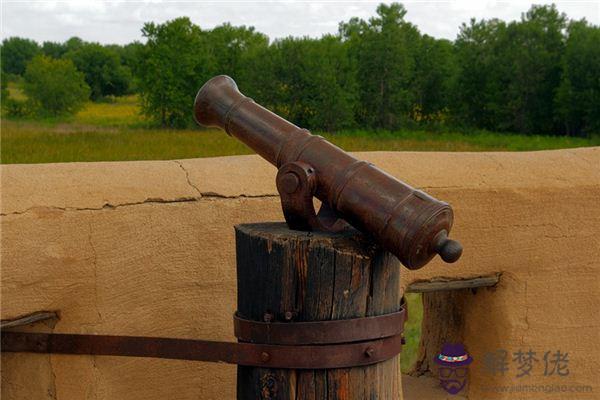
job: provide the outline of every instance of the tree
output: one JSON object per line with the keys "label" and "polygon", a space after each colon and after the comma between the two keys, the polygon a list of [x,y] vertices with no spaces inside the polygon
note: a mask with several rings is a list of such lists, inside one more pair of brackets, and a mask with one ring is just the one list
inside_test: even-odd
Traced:
{"label": "tree", "polygon": [[140,55],[144,46],[141,42],[137,41],[132,42],[123,46],[117,46],[121,64],[128,68],[132,71],[139,65],[140,59]]}
{"label": "tree", "polygon": [[164,126],[180,127],[192,124],[192,111],[195,95],[202,84],[212,77],[215,71],[215,63],[210,53],[210,46],[206,33],[191,22],[188,18],[182,17],[161,24],[149,23],[145,24],[142,32],[147,41],[141,53],[139,68],[137,72],[139,83],[142,111],[147,115]]}
{"label": "tree", "polygon": [[73,114],[82,108],[89,95],[90,90],[85,82],[83,74],[77,70],[71,60],[56,60],[46,56],[40,55],[33,58],[27,66],[24,76],[24,89],[35,111],[39,114],[54,115]]}
{"label": "tree", "polygon": [[0,71],[0,100],[3,101],[7,99],[9,94],[8,90],[8,86],[6,78],[6,74],[4,71]]}
{"label": "tree", "polygon": [[144,46],[141,42],[140,43],[138,40],[121,47],[119,52],[120,56],[121,64],[127,71],[131,76],[129,83],[129,88],[128,92],[133,93],[138,92],[138,84],[136,76],[136,72],[140,65],[142,59],[140,59]]}
{"label": "tree", "polygon": [[476,21],[472,18],[469,24],[463,23],[455,43],[455,51],[458,69],[454,91],[455,114],[456,120],[468,126],[473,126],[488,129],[497,129],[501,115],[500,107],[506,102],[503,90],[510,75],[510,71],[503,70],[505,63],[501,63],[497,54],[499,50],[499,38],[503,36],[507,25],[503,22],[495,19],[486,21]]}
{"label": "tree", "polygon": [[418,111],[418,120],[429,121],[435,121],[446,118],[440,114],[447,114],[452,107],[452,93],[457,72],[453,44],[447,40],[439,40],[424,34],[418,42],[418,48],[415,54],[415,77],[412,84],[415,107],[415,115]]}
{"label": "tree", "polygon": [[261,89],[257,99],[282,116],[303,127],[333,131],[354,125],[354,115],[357,99],[357,86],[355,80],[355,72],[347,54],[347,45],[341,42],[340,38],[328,35],[320,39],[300,38],[288,38],[276,41],[270,48],[268,54],[264,54],[255,62],[255,77],[253,81],[260,83]]}
{"label": "tree", "polygon": [[600,27],[590,25],[584,20],[573,22],[569,25],[565,51],[562,57],[562,80],[556,94],[555,102],[557,111],[556,120],[562,124],[567,135],[588,135],[600,132]]}
{"label": "tree", "polygon": [[230,76],[244,86],[246,76],[253,66],[248,63],[249,57],[256,52],[266,48],[270,44],[266,35],[256,32],[253,27],[239,26],[238,28],[226,23],[207,32],[208,40],[211,45],[211,54],[214,58],[215,66],[218,74],[225,74]]}
{"label": "tree", "polygon": [[38,44],[33,40],[17,37],[9,37],[11,38],[4,39],[2,43],[1,59],[2,65],[2,70],[11,74],[22,75],[25,71],[26,65],[33,57],[39,53],[40,49]]}
{"label": "tree", "polygon": [[2,70],[0,73],[0,105],[5,112],[7,116],[16,117],[22,117],[28,114],[29,110],[27,106],[26,101],[17,99],[11,97],[8,88],[7,73]]}
{"label": "tree", "polygon": [[45,55],[54,58],[58,59],[62,57],[68,50],[67,45],[64,43],[53,42],[49,41],[45,41],[42,45],[41,52]]}
{"label": "tree", "polygon": [[349,44],[342,42],[338,36],[325,35],[320,39],[313,42],[309,49],[307,60],[309,64],[305,72],[306,80],[313,83],[309,86],[310,93],[305,94],[308,105],[307,109],[311,111],[307,118],[307,126],[330,131],[351,127],[355,125],[355,112],[359,108],[358,85],[356,78],[356,66],[348,55]]}
{"label": "tree", "polygon": [[349,42],[351,54],[358,67],[357,76],[359,87],[361,106],[357,115],[360,122],[369,126],[390,129],[398,128],[408,117],[413,104],[413,93],[410,89],[415,76],[415,57],[413,44],[419,39],[419,32],[414,26],[404,20],[406,9],[399,2],[388,5],[382,4],[377,7],[377,16],[367,21],[354,19],[340,25],[340,33],[343,39]]}
{"label": "tree", "polygon": [[502,21],[494,20],[476,22],[472,19],[470,25],[463,24],[459,35],[455,43],[459,68],[456,92],[458,96],[458,112],[460,119],[470,125],[500,131],[510,131],[523,133],[554,134],[558,131],[554,116],[554,94],[560,82],[561,56],[564,50],[563,32],[565,25],[566,17],[558,12],[554,6],[532,6],[530,10],[522,16],[521,21],[506,24]]}
{"label": "tree", "polygon": [[561,55],[564,51],[564,43],[563,32],[566,26],[566,16],[558,12],[555,5],[547,6],[538,6],[534,5],[522,18],[521,22],[514,22],[509,25],[506,32],[505,59],[512,67],[509,83],[505,91],[508,98],[506,115],[511,116],[505,129],[523,133],[550,134],[555,134],[558,128],[555,123],[554,114],[554,94],[560,83],[561,75]]}
{"label": "tree", "polygon": [[112,49],[108,48],[96,43],[85,43],[66,53],[65,57],[71,59],[79,71],[84,73],[85,79],[91,90],[91,100],[97,100],[107,96],[119,96],[127,93],[131,75],[129,70],[123,67],[118,53]]}
{"label": "tree", "polygon": [[77,50],[82,47],[86,43],[80,38],[75,36],[70,38],[64,43],[65,49],[65,53],[68,52]]}

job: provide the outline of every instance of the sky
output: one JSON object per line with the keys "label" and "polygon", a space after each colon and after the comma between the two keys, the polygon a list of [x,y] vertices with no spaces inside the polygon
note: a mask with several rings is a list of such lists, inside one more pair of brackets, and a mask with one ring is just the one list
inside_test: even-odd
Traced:
{"label": "sky", "polygon": [[[266,34],[272,39],[290,36],[302,36],[319,37],[323,34],[337,32],[339,22],[355,17],[367,19],[374,15],[377,5],[383,1],[203,1],[196,0],[180,1],[133,1],[129,0],[111,1],[88,0],[70,1],[46,1],[1,0],[1,37],[20,36],[40,41],[64,41],[70,37],[77,36],[87,41],[123,44],[142,39],[140,31],[146,21],[162,22],[181,16],[187,16],[204,29],[209,29],[226,22],[236,25],[254,26],[257,30]],[[518,19],[532,5],[531,1],[505,1],[467,0],[433,1],[420,0],[416,1],[402,1],[407,10],[406,19],[417,26],[421,32],[439,38],[455,39],[461,23],[473,17],[478,19],[499,18],[506,21]],[[600,26],[600,0],[587,1],[556,1],[558,9],[572,19],[585,18],[592,23]],[[536,1],[535,4],[550,4],[546,1]]]}

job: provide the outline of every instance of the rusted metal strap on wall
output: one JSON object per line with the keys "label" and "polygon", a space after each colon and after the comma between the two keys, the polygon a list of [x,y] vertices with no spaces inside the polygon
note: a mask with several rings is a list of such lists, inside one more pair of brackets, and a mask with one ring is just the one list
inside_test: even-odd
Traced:
{"label": "rusted metal strap on wall", "polygon": [[223,342],[183,339],[121,336],[2,332],[2,352],[18,352],[93,355],[143,357],[226,363],[258,367],[304,369],[322,369],[339,368],[368,365],[392,358],[401,351],[401,335],[370,341],[344,344],[324,345],[292,346]]}
{"label": "rusted metal strap on wall", "polygon": [[[236,333],[242,342],[238,343],[172,338],[46,333],[2,332],[2,352],[18,352],[143,357],[226,363],[258,367],[304,369],[330,369],[369,365],[389,359],[400,353],[402,345],[402,329],[405,317],[404,307],[400,312],[374,317],[335,321],[275,323],[258,323],[236,318]],[[263,340],[269,343],[256,343]]]}

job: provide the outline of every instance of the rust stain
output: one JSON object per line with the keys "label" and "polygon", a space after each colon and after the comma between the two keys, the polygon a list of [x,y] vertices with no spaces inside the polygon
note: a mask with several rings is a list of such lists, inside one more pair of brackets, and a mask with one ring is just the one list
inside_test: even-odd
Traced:
{"label": "rust stain", "polygon": [[347,371],[344,371],[340,374],[338,374],[336,389],[337,400],[345,400],[349,399],[349,375]]}

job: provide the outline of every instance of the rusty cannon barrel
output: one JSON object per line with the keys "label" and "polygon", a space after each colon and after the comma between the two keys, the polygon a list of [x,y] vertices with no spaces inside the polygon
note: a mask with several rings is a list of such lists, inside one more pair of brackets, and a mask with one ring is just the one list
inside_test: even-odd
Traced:
{"label": "rusty cannon barrel", "polygon": [[[422,267],[438,253],[445,262],[456,262],[462,253],[462,246],[457,242],[448,238],[453,222],[453,211],[449,205],[411,187],[367,162],[358,160],[320,136],[312,135],[308,130],[300,128],[259,105],[241,93],[233,79],[222,74],[211,79],[202,86],[196,97],[194,107],[196,121],[204,126],[221,128],[247,145],[279,169],[277,176],[277,187],[281,197],[284,215],[290,228],[304,230],[342,230],[348,223],[369,236],[397,257],[407,268],[416,269]],[[322,202],[321,210],[316,214],[313,206],[313,195]]]}

